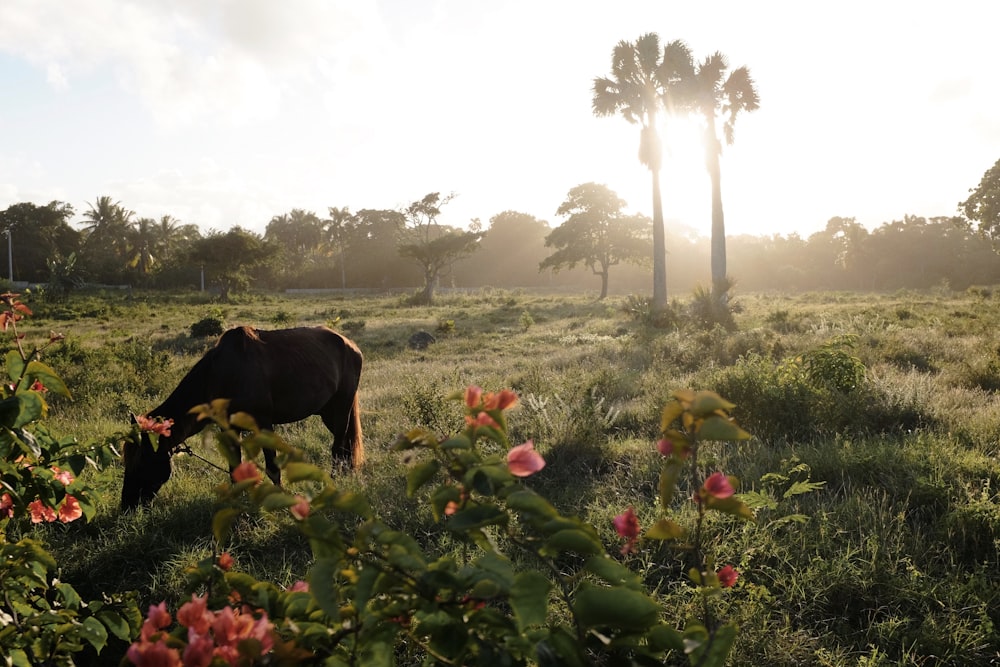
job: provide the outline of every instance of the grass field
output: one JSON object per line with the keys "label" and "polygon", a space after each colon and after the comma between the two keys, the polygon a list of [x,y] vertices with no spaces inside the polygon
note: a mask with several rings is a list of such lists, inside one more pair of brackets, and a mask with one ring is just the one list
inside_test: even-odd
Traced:
{"label": "grass field", "polygon": [[[629,310],[635,300],[486,290],[440,297],[436,306],[412,307],[400,296],[258,295],[221,305],[200,294],[81,294],[66,302],[28,301],[36,315],[25,321],[26,340],[47,339],[50,329],[66,333],[66,341],[48,351],[44,360],[63,376],[75,400],[52,400],[51,429],[88,441],[127,427],[129,416],[156,406],[215,339],[190,337],[191,326],[205,318],[262,328],[329,324],[355,340],[366,355],[361,394],[368,463],[360,474],[344,473],[338,483],[366,491],[383,520],[417,537],[431,553],[456,548],[422,503],[404,496],[406,462],[387,448],[398,433],[419,424],[445,434],[461,426],[461,406],[444,398],[470,384],[516,390],[522,400],[510,416],[513,440],[533,439],[549,465],[530,482],[564,512],[577,514],[600,527],[613,554],[619,541],[610,519],[632,504],[644,526],[655,520],[659,412],[675,388],[712,389],[738,405],[732,415],[756,437],[745,443],[713,446],[702,465],[736,475],[759,507],[754,524],[717,519],[719,562],[733,562],[742,573],[726,612],[741,624],[734,665],[1000,665],[1000,300],[985,290],[963,293],[745,295],[737,297],[736,329],[683,326],[670,331],[651,327]],[[173,476],[150,508],[129,516],[118,514],[121,468],[105,471],[97,478],[107,493],[95,522],[21,529],[47,542],[63,568],[62,578],[91,600],[105,591],[137,590],[143,603],[185,600],[185,567],[211,553],[215,488],[226,475],[197,457],[176,457]],[[238,568],[282,585],[300,579],[308,568],[308,546],[287,522],[254,515],[240,523],[230,549]],[[680,623],[689,612],[677,556],[665,547],[623,557],[657,589],[668,620]],[[278,431],[324,466],[330,462],[328,434],[317,417]],[[437,338],[426,350],[410,349],[407,338],[423,329]],[[816,491],[785,497],[794,482],[823,482]],[[220,465],[212,446],[195,446],[198,453]]]}

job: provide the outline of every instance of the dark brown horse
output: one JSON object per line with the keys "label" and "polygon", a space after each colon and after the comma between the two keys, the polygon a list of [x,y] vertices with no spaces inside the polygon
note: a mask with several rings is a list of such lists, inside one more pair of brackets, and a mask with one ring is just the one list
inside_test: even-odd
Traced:
{"label": "dark brown horse", "polygon": [[[187,438],[203,429],[207,424],[188,412],[191,408],[218,398],[229,398],[229,413],[243,411],[253,416],[261,429],[272,429],[274,425],[295,422],[317,413],[334,436],[332,451],[335,460],[350,460],[356,469],[363,463],[364,453],[357,392],[362,368],[362,353],[352,341],[326,327],[315,327],[265,331],[243,327],[229,330],[221,336],[216,346],[203,356],[162,404],[149,412],[147,416],[173,420],[170,436],[160,436],[157,448],[153,448],[147,433],[143,433],[139,444],[127,443],[124,448],[124,479],[120,506],[127,510],[151,501],[171,473],[170,457]],[[276,484],[281,472],[274,461],[275,451],[264,448],[267,474]]]}

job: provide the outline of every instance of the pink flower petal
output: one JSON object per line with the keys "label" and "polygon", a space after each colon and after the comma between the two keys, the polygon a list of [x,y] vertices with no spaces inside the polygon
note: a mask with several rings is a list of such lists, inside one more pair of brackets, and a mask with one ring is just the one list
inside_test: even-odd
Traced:
{"label": "pink flower petal", "polygon": [[527,477],[541,470],[545,465],[544,458],[534,450],[534,445],[532,439],[511,449],[508,453],[507,458],[508,470],[514,475],[520,477]]}

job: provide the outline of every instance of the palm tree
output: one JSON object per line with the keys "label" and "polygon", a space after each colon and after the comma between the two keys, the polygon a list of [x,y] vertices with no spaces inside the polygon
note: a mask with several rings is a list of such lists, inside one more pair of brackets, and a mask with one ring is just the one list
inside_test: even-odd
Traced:
{"label": "palm tree", "polygon": [[657,115],[665,86],[671,82],[669,65],[677,58],[677,54],[690,54],[688,47],[681,41],[670,42],[661,52],[659,37],[654,33],[648,33],[639,37],[635,42],[621,41],[615,47],[612,54],[612,71],[610,77],[599,77],[594,79],[592,109],[596,116],[608,116],[620,113],[629,123],[641,125],[639,159],[651,172],[653,195],[653,289],[652,310],[662,312],[667,308],[665,236],[659,176],[662,160],[662,151],[657,126]]}
{"label": "palm tree", "polygon": [[126,209],[118,202],[113,201],[110,196],[102,196],[97,198],[88,211],[84,212],[83,216],[90,224],[85,224],[82,231],[85,235],[87,245],[100,250],[111,251],[118,259],[123,259],[127,253],[127,242],[128,230],[134,212]]}
{"label": "palm tree", "polygon": [[158,261],[157,235],[158,229],[156,220],[149,218],[141,218],[128,227],[129,246],[128,267],[135,267],[140,275],[145,276]]}
{"label": "palm tree", "polygon": [[326,243],[330,250],[338,252],[341,278],[341,289],[346,289],[345,248],[349,226],[354,220],[354,215],[350,212],[349,207],[328,207],[329,218],[324,222],[323,232],[326,238]]}
{"label": "palm tree", "polygon": [[690,92],[694,112],[702,117],[704,122],[706,159],[706,167],[710,175],[712,194],[711,270],[714,296],[725,301],[731,281],[727,277],[725,225],[721,193],[721,176],[720,159],[722,144],[717,130],[720,120],[726,144],[732,145],[734,138],[734,128],[737,116],[741,112],[751,112],[759,108],[759,96],[748,68],[744,66],[732,71],[727,77],[728,62],[723,54],[716,52],[701,63],[693,74]]}

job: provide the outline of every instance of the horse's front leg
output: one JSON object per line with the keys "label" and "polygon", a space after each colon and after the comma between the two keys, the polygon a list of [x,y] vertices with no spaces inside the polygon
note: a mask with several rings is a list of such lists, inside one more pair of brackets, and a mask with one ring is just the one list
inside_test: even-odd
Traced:
{"label": "horse's front leg", "polygon": [[[276,462],[276,450],[268,447],[263,447],[263,451],[265,462],[265,472],[273,484],[280,487],[280,469]],[[259,423],[258,425],[261,430],[273,431],[273,425],[269,423]]]}

